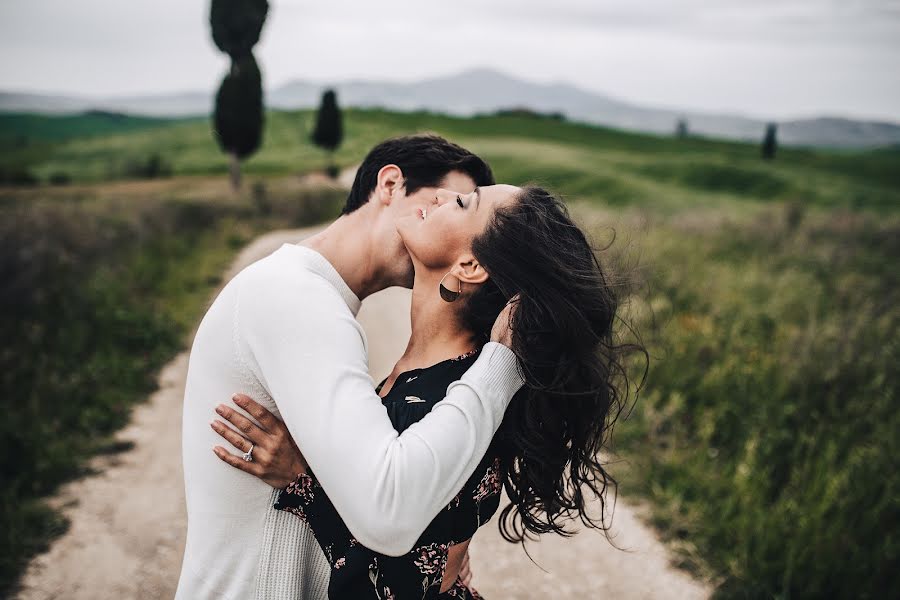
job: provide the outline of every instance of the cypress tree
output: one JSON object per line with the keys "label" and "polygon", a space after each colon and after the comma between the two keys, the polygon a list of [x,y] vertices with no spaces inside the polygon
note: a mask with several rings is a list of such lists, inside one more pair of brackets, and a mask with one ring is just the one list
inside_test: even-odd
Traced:
{"label": "cypress tree", "polygon": [[264,118],[261,75],[254,57],[250,54],[245,58],[232,63],[230,71],[223,80],[217,93],[214,117],[214,132],[220,147],[229,155],[231,183],[234,189],[240,188],[240,162],[255,152],[261,144]]}
{"label": "cypress tree", "polygon": [[259,148],[262,138],[264,112],[261,74],[251,51],[259,39],[268,11],[268,0],[211,0],[210,23],[213,41],[219,49],[231,57],[231,65],[217,92],[214,116],[214,133],[221,149],[229,155],[232,186],[236,189],[240,186],[240,162]]}
{"label": "cypress tree", "polygon": [[232,60],[239,60],[252,53],[252,49],[258,41],[267,15],[268,7],[268,0],[212,0],[210,11],[210,22],[213,40],[220,51],[229,55]]}
{"label": "cypress tree", "polygon": [[777,126],[774,122],[767,125],[762,147],[762,158],[769,160],[774,159],[777,148],[777,141],[776,136]]}
{"label": "cypress tree", "polygon": [[328,172],[331,177],[336,178],[338,171],[334,161],[334,152],[340,145],[343,137],[342,124],[342,116],[334,90],[328,89],[323,94],[317,117],[315,128],[312,135],[312,141],[318,146],[329,152],[329,163]]}

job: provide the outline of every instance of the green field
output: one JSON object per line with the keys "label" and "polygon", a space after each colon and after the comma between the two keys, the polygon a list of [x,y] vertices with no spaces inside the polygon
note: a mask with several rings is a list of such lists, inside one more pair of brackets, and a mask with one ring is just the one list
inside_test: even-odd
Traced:
{"label": "green field", "polygon": [[[506,181],[517,182],[537,179],[575,198],[601,199],[605,205],[645,205],[664,210],[719,204],[724,200],[750,202],[797,201],[806,205],[894,210],[900,197],[900,148],[856,153],[829,153],[798,149],[782,149],[773,164],[763,164],[754,145],[691,138],[684,140],[634,134],[537,118],[517,117],[460,119],[424,113],[402,114],[371,110],[347,112],[345,142],[335,157],[343,166],[356,164],[370,147],[386,137],[410,131],[437,131],[484,155]],[[0,130],[16,134],[0,133],[0,167],[16,164],[28,169],[39,181],[46,181],[54,174],[65,174],[75,182],[95,182],[122,177],[123,165],[159,155],[177,175],[202,175],[226,173],[227,160],[212,141],[207,119],[189,119],[162,125],[157,120],[115,116],[91,115],[84,117],[32,117],[17,115],[0,117]],[[326,156],[307,141],[314,121],[311,111],[268,113],[263,148],[247,162],[245,170],[250,175],[270,176],[321,170],[326,164]],[[21,165],[25,155],[31,164]]]}
{"label": "green field", "polygon": [[[900,246],[900,148],[850,153],[783,148],[772,163],[761,160],[758,146],[712,140],[653,137],[532,117],[453,118],[423,113],[401,114],[370,110],[346,112],[344,145],[335,156],[342,166],[357,164],[370,146],[389,135],[433,130],[465,145],[490,161],[500,182],[540,182],[563,194],[600,248],[615,240],[601,255],[627,299],[624,315],[640,332],[652,358],[648,379],[629,419],[618,426],[614,474],[622,480],[621,493],[650,501],[654,523],[687,569],[714,582],[720,598],[899,598],[900,512],[898,369],[900,334]],[[155,121],[107,115],[61,118],[14,115],[0,118],[0,173],[25,173],[36,186],[0,187],[5,265],[3,337],[17,341],[3,351],[6,389],[28,390],[26,399],[10,403],[3,429],[3,508],[2,574],[7,585],[29,555],[60,527],[38,499],[78,469],[127,418],[129,407],[149,390],[154,371],[183,344],[221,270],[238,246],[264,228],[307,222],[332,214],[340,195],[332,191],[323,205],[293,176],[324,168],[327,157],[309,144],[310,112],[268,113],[264,147],[244,165],[253,190],[234,197],[223,191],[228,162],[214,144],[207,120]],[[121,183],[154,156],[173,174],[162,181]],[[98,398],[84,391],[115,380]],[[45,268],[20,258],[45,255]]]}

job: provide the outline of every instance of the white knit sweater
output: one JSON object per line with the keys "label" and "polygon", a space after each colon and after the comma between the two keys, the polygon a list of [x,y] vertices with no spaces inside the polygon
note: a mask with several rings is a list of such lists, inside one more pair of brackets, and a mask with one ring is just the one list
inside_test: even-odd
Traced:
{"label": "white knit sweater", "polygon": [[361,303],[326,258],[309,248],[286,244],[271,255],[243,270],[223,289],[200,324],[191,352],[183,414],[183,453],[188,519],[187,541],[177,599],[326,598],[329,567],[310,530],[297,516],[272,509],[278,490],[221,462],[211,450],[223,441],[208,427],[216,406],[239,390],[253,397],[285,421],[311,467],[354,536],[368,547],[391,556],[407,553],[426,526],[460,489],[484,454],[510,400],[522,384],[513,353],[502,345],[489,343],[462,380],[449,385],[446,398],[426,418],[397,435],[369,377],[365,335],[355,317]]}

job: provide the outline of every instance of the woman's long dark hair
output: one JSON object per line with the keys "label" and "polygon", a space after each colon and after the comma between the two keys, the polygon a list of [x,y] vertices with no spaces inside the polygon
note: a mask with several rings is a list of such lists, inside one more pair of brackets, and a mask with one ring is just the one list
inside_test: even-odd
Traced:
{"label": "woman's long dark hair", "polygon": [[[610,511],[606,497],[607,488],[617,485],[602,463],[599,454],[607,444],[613,424],[628,404],[629,382],[624,356],[634,351],[648,355],[639,343],[615,344],[613,328],[620,302],[585,234],[573,222],[563,202],[542,188],[526,187],[511,205],[499,208],[485,232],[473,241],[473,253],[491,278],[468,298],[461,315],[464,324],[482,343],[487,341],[495,318],[510,298],[519,294],[512,321],[512,345],[526,384],[513,398],[497,436],[503,469],[504,488],[512,503],[501,512],[500,531],[509,542],[523,542],[528,537],[549,532],[571,536],[565,521],[578,517],[586,526],[608,531],[607,517]],[[600,499],[600,515],[587,515],[587,503],[595,497]]]}

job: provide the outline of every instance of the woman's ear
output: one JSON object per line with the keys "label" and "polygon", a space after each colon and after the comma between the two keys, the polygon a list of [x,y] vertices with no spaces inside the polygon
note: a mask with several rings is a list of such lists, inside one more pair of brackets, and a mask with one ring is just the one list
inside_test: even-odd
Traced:
{"label": "woman's ear", "polygon": [[489,278],[488,274],[474,257],[470,255],[463,258],[451,269],[451,273],[460,281],[464,283],[475,284],[482,284]]}
{"label": "woman's ear", "polygon": [[393,164],[388,164],[380,169],[377,176],[375,192],[375,197],[378,202],[386,206],[390,205],[395,196],[404,186],[404,180],[401,168]]}

